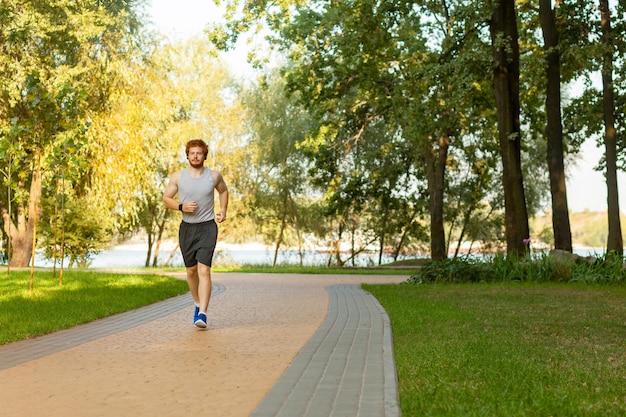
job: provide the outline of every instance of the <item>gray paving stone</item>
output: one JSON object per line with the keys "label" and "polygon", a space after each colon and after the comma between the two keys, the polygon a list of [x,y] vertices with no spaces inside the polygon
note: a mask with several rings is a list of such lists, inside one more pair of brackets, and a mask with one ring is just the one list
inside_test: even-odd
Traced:
{"label": "gray paving stone", "polygon": [[344,417],[348,416],[363,417],[395,417],[400,415],[398,404],[397,383],[389,320],[384,310],[373,296],[361,289],[359,285],[335,285],[327,288],[330,296],[329,313],[323,324],[297,356],[278,382],[254,411],[251,417]]}

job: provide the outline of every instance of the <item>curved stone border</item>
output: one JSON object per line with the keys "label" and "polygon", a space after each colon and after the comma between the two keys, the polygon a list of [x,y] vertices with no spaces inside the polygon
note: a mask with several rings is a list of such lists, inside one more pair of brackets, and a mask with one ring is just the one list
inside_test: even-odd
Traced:
{"label": "curved stone border", "polygon": [[389,319],[383,308],[373,296],[361,289],[359,285],[334,285],[327,288],[330,298],[328,315],[320,328],[300,352],[283,375],[253,413],[251,417],[281,417],[294,416],[305,417],[324,416],[396,417],[400,415],[398,403],[397,382]]}

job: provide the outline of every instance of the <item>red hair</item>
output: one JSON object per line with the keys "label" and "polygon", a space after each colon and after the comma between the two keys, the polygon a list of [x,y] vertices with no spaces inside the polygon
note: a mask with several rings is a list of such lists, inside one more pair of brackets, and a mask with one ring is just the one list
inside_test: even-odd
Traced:
{"label": "red hair", "polygon": [[189,152],[190,148],[194,147],[198,147],[202,148],[204,154],[205,160],[207,159],[208,155],[208,146],[203,140],[199,139],[193,139],[189,141],[188,141],[186,145],[186,150],[185,150],[187,157]]}

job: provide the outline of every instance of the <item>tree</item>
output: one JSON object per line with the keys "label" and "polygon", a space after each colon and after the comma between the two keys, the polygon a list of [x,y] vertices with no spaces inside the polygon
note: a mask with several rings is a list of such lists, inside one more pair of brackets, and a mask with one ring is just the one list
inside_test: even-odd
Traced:
{"label": "tree", "polygon": [[556,21],[556,12],[559,2],[553,8],[550,0],[539,0],[539,16],[543,35],[546,65],[546,90],[545,94],[546,100],[545,104],[547,119],[546,129],[547,147],[547,156],[552,204],[552,220],[554,235],[554,248],[572,252],[572,240],[566,189],[564,158],[563,131],[561,116],[561,82],[559,34]]}
{"label": "tree", "polygon": [[[498,163],[497,144],[485,137],[476,137],[473,142],[466,142],[465,146],[455,152],[463,152],[465,156],[455,158],[449,167],[449,180],[447,188],[446,210],[445,215],[448,220],[449,227],[448,234],[448,253],[455,237],[457,242],[453,252],[455,257],[460,254],[462,245],[469,241],[470,248],[478,241],[481,245],[480,249],[487,250],[501,250],[502,246],[497,243],[502,234],[499,230],[502,220],[502,194],[498,180],[500,173],[495,167]],[[481,150],[488,144],[495,149],[485,151]],[[495,125],[493,128],[495,137]]]}
{"label": "tree", "polygon": [[620,1],[613,5],[608,2],[593,3],[581,1],[571,3],[565,2],[570,17],[575,14],[577,19],[569,32],[570,43],[576,47],[576,59],[584,64],[579,65],[579,83],[584,89],[565,109],[566,125],[575,144],[581,143],[589,138],[594,138],[599,146],[604,146],[604,156],[595,170],[604,171],[607,188],[608,228],[607,251],[622,254],[621,222],[619,218],[619,207],[617,177],[617,170],[624,167],[624,137],[623,132],[626,116],[623,110],[624,93],[625,89],[623,73],[626,67],[622,52],[626,46],[622,37],[615,34],[624,33],[623,5]]}
{"label": "tree", "polygon": [[305,215],[309,210],[312,187],[308,179],[308,163],[299,149],[300,145],[312,131],[314,122],[303,108],[297,104],[294,95],[290,95],[285,92],[285,82],[276,71],[268,74],[260,85],[244,93],[244,104],[247,110],[250,130],[250,138],[247,143],[247,157],[239,165],[239,172],[245,172],[238,185],[246,197],[244,201],[249,214],[262,232],[274,246],[274,256],[273,263],[275,267],[280,248],[285,245],[297,245],[302,259],[303,253],[304,235],[314,229],[311,224],[323,222],[322,216],[313,217]]}
{"label": "tree", "polygon": [[[454,150],[468,148],[476,136],[489,141],[493,122],[498,127],[507,252],[520,255],[527,251],[524,242],[529,236],[528,217],[539,210],[547,199],[547,183],[551,188],[555,241],[555,246],[572,250],[565,184],[565,152],[574,151],[579,144],[571,129],[564,136],[560,107],[560,82],[568,83],[594,68],[583,38],[589,36],[589,2],[541,3],[537,14],[537,3],[505,1],[480,3],[463,1],[383,2],[368,1],[328,2],[253,2],[229,1],[229,10],[242,10],[240,18],[232,18],[222,30],[211,32],[220,45],[227,47],[233,43],[239,33],[263,24],[270,29],[269,39],[281,47],[293,64],[288,70],[289,88],[302,92],[302,102],[323,127],[324,140],[317,143],[316,154],[310,156],[320,170],[327,169],[325,178],[339,197],[342,191],[346,202],[360,202],[368,185],[343,174],[338,168],[358,166],[362,141],[372,140],[366,132],[382,125],[409,144],[413,153],[415,182],[429,189],[432,258],[443,257],[447,248],[442,225],[452,220],[469,225],[472,212],[479,217],[499,209],[499,202],[481,193],[465,193],[463,198],[486,199],[464,205],[470,216],[457,216],[440,210],[448,199],[456,201],[450,193],[463,191],[462,187],[452,186],[448,170],[455,166],[467,168],[492,148],[487,144],[476,153],[476,159]],[[349,230],[354,211],[335,211],[341,230]],[[520,57],[516,4],[523,12],[531,9],[533,13],[521,14],[522,44],[527,57]],[[485,82],[484,68],[492,65],[494,69],[489,87]],[[520,67],[524,72],[522,91],[524,96],[520,97]],[[588,118],[587,128],[594,126],[596,114]],[[480,228],[462,227],[458,230],[476,230],[476,237]],[[568,120],[567,126],[575,126],[577,121]],[[547,170],[537,169],[548,161]],[[484,210],[483,203],[493,204]],[[352,209],[364,209],[355,204]]]}
{"label": "tree", "polygon": [[113,56],[120,52],[121,46],[133,32],[136,19],[133,8],[134,4],[122,0],[107,2],[84,2],[78,5],[66,0],[60,0],[52,3],[23,1],[3,2],[0,8],[0,61],[2,65],[0,69],[0,120],[3,120],[0,145],[3,149],[12,148],[17,180],[8,178],[8,187],[15,186],[15,203],[10,209],[0,200],[5,233],[11,234],[12,246],[12,265],[27,266],[32,254],[35,222],[40,211],[40,200],[51,162],[50,155],[55,155],[61,137],[73,137],[77,146],[86,146],[86,137],[83,133],[88,123],[88,111],[95,113],[105,108],[108,95],[110,63]]}
{"label": "tree", "polygon": [[[93,256],[102,251],[110,241],[113,223],[111,218],[108,214],[92,204],[87,198],[77,198],[72,192],[68,193],[63,222],[64,233],[63,254],[69,258],[68,267],[88,267]],[[44,254],[47,258],[53,258],[55,250],[60,250],[58,240],[54,239],[54,230],[61,222],[61,213],[46,213],[42,227]],[[54,204],[47,204],[48,209],[52,208]]]}
{"label": "tree", "polygon": [[[480,114],[486,102],[476,110],[471,108],[482,102],[466,93],[471,92],[483,97],[484,80],[479,76],[487,60],[487,48],[481,40],[481,23],[473,3],[460,2],[450,9],[445,2],[431,1],[416,6],[412,2],[394,1],[383,5],[370,1],[297,5],[298,13],[292,13],[294,9],[266,8],[264,2],[247,3],[243,10],[266,17],[270,25],[279,35],[280,44],[295,65],[288,70],[289,89],[302,92],[302,102],[324,128],[325,144],[317,144],[316,154],[310,154],[320,171],[326,169],[325,183],[334,185],[328,189],[346,195],[346,204],[359,201],[364,192],[363,181],[350,182],[349,177],[336,175],[343,161],[349,161],[349,166],[358,165],[355,159],[365,155],[363,142],[374,140],[376,144],[389,140],[404,143],[397,150],[412,154],[412,160],[401,175],[416,175],[413,182],[426,182],[430,204],[431,255],[434,260],[447,257],[443,215],[448,157],[452,139],[459,141],[458,147],[463,147],[461,136],[479,127],[479,123],[468,122],[468,114]],[[377,140],[375,135],[368,135],[369,130],[380,132],[383,125],[390,134]],[[381,156],[393,160],[394,154]],[[218,33],[215,39],[225,39]],[[384,235],[393,231],[379,231]]]}
{"label": "tree", "polygon": [[[237,89],[224,64],[217,58],[215,50],[205,38],[194,38],[186,41],[169,43],[156,38],[140,59],[129,61],[119,74],[118,88],[110,103],[110,111],[94,119],[93,140],[90,149],[91,157],[104,162],[92,168],[93,183],[92,190],[103,206],[116,215],[115,230],[125,236],[141,231],[147,235],[148,247],[145,266],[157,266],[162,241],[173,236],[180,217],[162,205],[162,194],[171,173],[187,165],[184,155],[184,144],[191,138],[202,138],[208,142],[210,149],[207,166],[218,168],[227,177],[232,155],[241,145],[243,136],[239,134],[241,111]],[[233,218],[237,208],[237,191],[231,187],[232,202],[229,206],[229,217]],[[230,227],[227,223],[220,227],[220,236]]]}
{"label": "tree", "polygon": [[615,46],[613,40],[614,35],[611,26],[611,13],[608,0],[599,0],[599,6],[601,17],[600,23],[602,35],[601,39],[602,51],[601,58],[602,66],[601,70],[602,78],[602,103],[604,126],[604,134],[608,214],[608,231],[607,250],[622,256],[623,252],[623,241],[620,216],[617,177],[617,134],[615,124],[615,109],[613,79],[613,58]]}
{"label": "tree", "polygon": [[490,31],[493,51],[494,65],[493,69],[495,98],[497,112],[498,134],[503,171],[502,178],[505,202],[505,223],[507,250],[507,254],[521,256],[526,252],[526,245],[523,241],[529,237],[528,218],[522,173],[521,160],[520,100],[519,95],[519,49],[517,27],[517,19],[514,0],[502,0],[491,3],[492,11]]}

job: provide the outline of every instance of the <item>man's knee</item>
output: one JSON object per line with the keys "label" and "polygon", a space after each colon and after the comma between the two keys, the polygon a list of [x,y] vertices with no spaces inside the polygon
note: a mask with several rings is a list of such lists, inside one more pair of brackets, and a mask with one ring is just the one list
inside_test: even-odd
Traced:
{"label": "man's knee", "polygon": [[207,265],[200,262],[197,265],[197,267],[198,275],[202,277],[206,277],[210,278],[211,267],[208,265]]}

